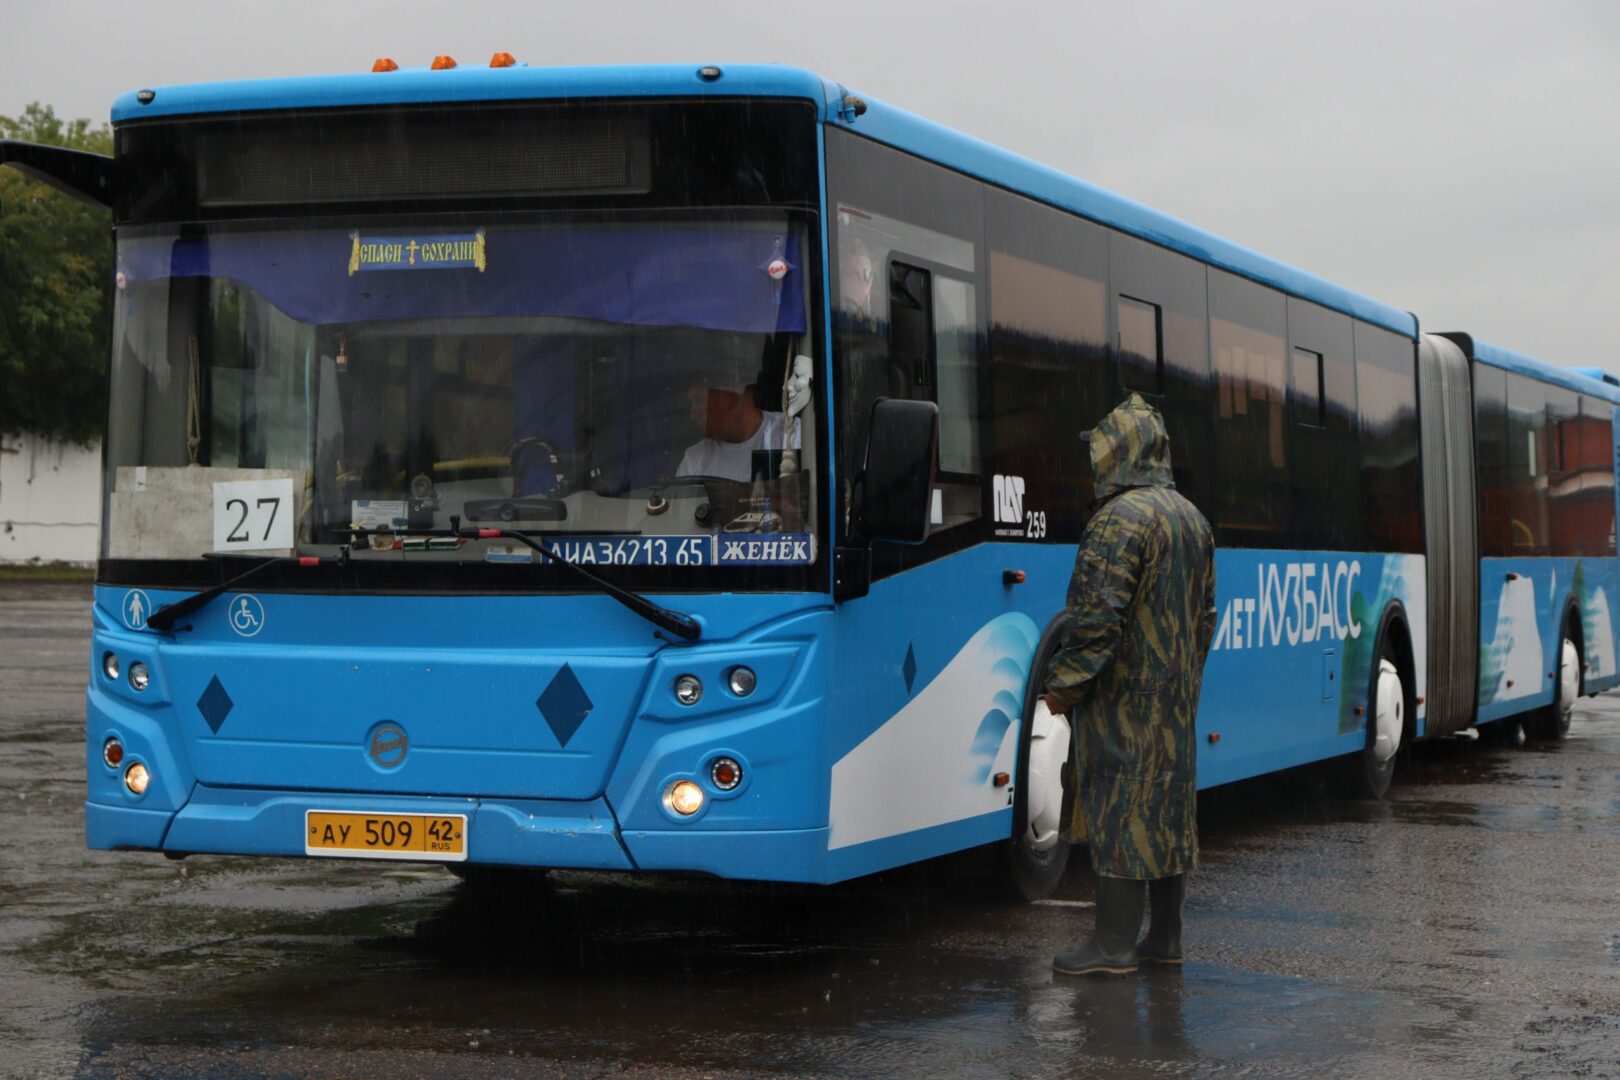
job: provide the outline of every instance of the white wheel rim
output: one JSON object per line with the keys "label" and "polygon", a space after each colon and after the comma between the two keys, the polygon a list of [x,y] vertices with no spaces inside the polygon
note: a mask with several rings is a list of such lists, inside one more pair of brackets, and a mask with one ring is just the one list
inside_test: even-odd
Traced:
{"label": "white wheel rim", "polygon": [[1069,758],[1071,729],[1066,718],[1052,714],[1042,699],[1033,710],[1028,773],[1026,784],[1027,827],[1025,840],[1032,849],[1043,853],[1055,847],[1060,839],[1060,828],[1063,805],[1062,771]]}
{"label": "white wheel rim", "polygon": [[1565,637],[1562,642],[1559,676],[1559,707],[1563,717],[1566,718],[1571,714],[1575,701],[1579,695],[1580,656],[1573,642]]}
{"label": "white wheel rim", "polygon": [[1380,765],[1386,763],[1394,757],[1399,748],[1404,726],[1404,692],[1398,671],[1392,662],[1381,658],[1375,698],[1374,756]]}

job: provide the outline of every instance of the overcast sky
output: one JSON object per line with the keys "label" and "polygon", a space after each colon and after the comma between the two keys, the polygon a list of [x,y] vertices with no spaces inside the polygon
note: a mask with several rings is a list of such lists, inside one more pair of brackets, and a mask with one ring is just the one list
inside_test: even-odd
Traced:
{"label": "overcast sky", "polygon": [[441,52],[480,65],[499,49],[535,65],[654,62],[777,62],[807,67],[850,87],[1068,171],[1419,316],[1426,329],[1455,329],[1562,364],[1620,368],[1620,349],[1606,333],[1620,302],[1620,0],[1355,0],[1210,0],[1176,3],[856,2],[827,0],[806,4],[591,0],[583,3],[306,0],[112,3],[0,1],[0,114],[15,115],[30,100],[53,105],[61,116],[105,118],[114,96],[139,87],[266,76],[362,71],[380,54],[414,66]]}

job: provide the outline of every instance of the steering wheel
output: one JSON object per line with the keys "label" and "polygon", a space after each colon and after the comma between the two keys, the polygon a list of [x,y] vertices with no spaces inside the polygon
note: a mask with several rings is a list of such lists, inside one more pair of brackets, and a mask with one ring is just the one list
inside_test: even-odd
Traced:
{"label": "steering wheel", "polygon": [[521,457],[543,448],[551,465],[555,481],[555,489],[547,494],[560,495],[568,491],[568,479],[562,471],[557,451],[549,441],[538,437],[524,437],[513,443],[508,452],[512,482],[511,496],[518,497],[524,494],[520,489],[522,476],[519,461]]}
{"label": "steering wheel", "polygon": [[714,485],[723,485],[722,492],[728,488],[735,491],[752,482],[705,474],[685,474],[662,478],[652,489],[653,495],[648,502],[649,514],[661,514],[668,508],[667,495],[671,490],[700,489],[706,500],[695,508],[695,519],[697,524],[706,528],[715,523],[721,510],[713,492]]}

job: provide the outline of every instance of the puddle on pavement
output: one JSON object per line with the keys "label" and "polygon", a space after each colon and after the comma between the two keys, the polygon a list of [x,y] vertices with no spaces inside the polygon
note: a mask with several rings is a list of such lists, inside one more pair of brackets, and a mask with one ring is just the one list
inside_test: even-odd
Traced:
{"label": "puddle on pavement", "polygon": [[[1332,1074],[1372,1057],[1394,1059],[1405,1034],[1389,1020],[1399,1007],[1376,992],[1192,962],[1181,972],[1102,980],[1053,979],[1046,944],[1089,927],[1089,918],[1064,910],[952,903],[864,886],[815,890],[666,880],[653,887],[621,879],[562,875],[511,900],[463,886],[406,904],[322,913],[271,928],[249,919],[240,929],[255,938],[208,957],[208,981],[158,996],[124,993],[91,1006],[81,1023],[89,1075],[114,1074],[144,1048],[201,1052],[204,1059],[277,1047],[382,1054],[405,1052],[527,1058],[678,1069],[734,1069],[882,1076],[919,1072],[948,1060],[959,1076],[1046,1072],[1059,1060],[1075,1076],[1135,1067],[1184,1071],[1190,1063],[1239,1065],[1259,1075],[1304,1067]],[[363,928],[397,925],[417,916],[397,933],[363,935]],[[265,948],[276,951],[275,966],[253,963]],[[1009,937],[1023,940],[1014,954],[997,949]],[[216,930],[228,941],[232,919],[222,915]]]}

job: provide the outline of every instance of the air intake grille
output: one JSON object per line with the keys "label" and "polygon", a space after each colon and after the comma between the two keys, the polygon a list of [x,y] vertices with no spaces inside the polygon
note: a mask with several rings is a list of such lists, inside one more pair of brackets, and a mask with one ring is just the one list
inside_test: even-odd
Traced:
{"label": "air intake grille", "polygon": [[649,186],[646,125],[630,118],[618,117],[579,122],[519,123],[506,127],[482,123],[407,128],[399,124],[344,130],[347,125],[268,132],[214,132],[200,140],[199,202],[211,206],[346,202],[515,195],[644,192]]}

